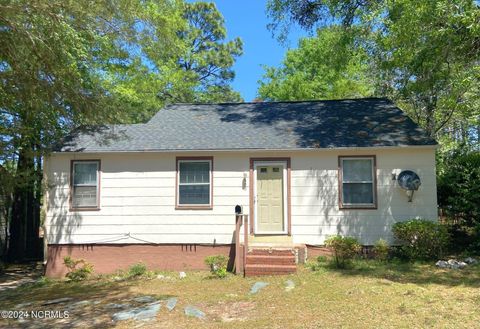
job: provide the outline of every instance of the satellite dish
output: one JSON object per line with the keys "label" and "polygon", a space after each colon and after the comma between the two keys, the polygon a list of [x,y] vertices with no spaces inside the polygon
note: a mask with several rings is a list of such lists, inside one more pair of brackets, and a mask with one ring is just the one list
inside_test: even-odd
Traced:
{"label": "satellite dish", "polygon": [[397,179],[399,186],[407,192],[408,200],[410,203],[412,200],[414,191],[418,190],[421,184],[421,181],[418,175],[414,172],[410,170],[404,170],[399,174]]}

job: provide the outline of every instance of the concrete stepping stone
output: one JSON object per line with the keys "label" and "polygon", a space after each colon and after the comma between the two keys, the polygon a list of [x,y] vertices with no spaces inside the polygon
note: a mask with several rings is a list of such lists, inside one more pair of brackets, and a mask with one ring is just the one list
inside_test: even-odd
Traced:
{"label": "concrete stepping stone", "polygon": [[184,308],[185,315],[195,317],[200,319],[204,319],[205,317],[205,313],[194,307],[190,305],[189,305]]}
{"label": "concrete stepping stone", "polygon": [[140,320],[145,321],[154,319],[159,311],[161,306],[160,302],[156,302],[151,304],[140,307],[127,310],[115,313],[112,316],[113,321],[117,322],[118,321],[129,320],[127,319]]}
{"label": "concrete stepping stone", "polygon": [[167,300],[166,306],[169,311],[172,311],[175,307],[177,303],[177,298],[173,297],[168,299]]}
{"label": "concrete stepping stone", "polygon": [[265,282],[258,281],[260,282],[255,282],[250,291],[250,294],[255,294],[259,292],[262,289],[269,285],[269,283]]}
{"label": "concrete stepping stone", "polygon": [[151,296],[141,296],[133,298],[133,302],[134,301],[141,303],[152,303],[158,300],[155,297]]}
{"label": "concrete stepping stone", "polygon": [[109,303],[104,306],[105,309],[122,309],[127,308],[131,306],[131,304],[127,303]]}
{"label": "concrete stepping stone", "polygon": [[291,280],[287,280],[285,283],[286,287],[285,288],[286,291],[290,291],[294,289],[295,287],[295,283]]}
{"label": "concrete stepping stone", "polygon": [[42,306],[57,304],[68,302],[73,300],[73,298],[67,297],[62,297],[64,298],[60,298],[46,301],[43,303],[42,302]]}

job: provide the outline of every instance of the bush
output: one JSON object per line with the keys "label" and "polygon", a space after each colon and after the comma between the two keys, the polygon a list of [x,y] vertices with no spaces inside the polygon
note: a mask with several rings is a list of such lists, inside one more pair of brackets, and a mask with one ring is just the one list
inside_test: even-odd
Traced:
{"label": "bush", "polygon": [[64,259],[64,265],[67,267],[68,271],[66,275],[67,278],[72,281],[82,281],[88,279],[93,272],[93,265],[87,262],[83,259],[75,260],[69,256],[65,256]]}
{"label": "bush", "polygon": [[373,250],[373,252],[375,259],[382,261],[386,261],[388,257],[389,251],[389,246],[387,242],[383,239],[379,239],[375,244]]}
{"label": "bush", "polygon": [[410,259],[428,260],[441,257],[447,246],[449,241],[449,235],[445,226],[441,224],[432,221],[420,219],[414,219],[407,221],[394,224],[393,229],[393,233],[395,237],[401,245],[401,251],[403,255]]}
{"label": "bush", "polygon": [[128,270],[127,275],[130,278],[139,277],[145,275],[147,271],[147,268],[145,264],[141,263],[137,263],[130,266]]}
{"label": "bush", "polygon": [[333,251],[335,266],[338,268],[343,268],[359,253],[361,249],[360,245],[356,239],[352,237],[343,237],[338,235],[328,238],[325,242],[327,247]]}
{"label": "bush", "polygon": [[6,267],[4,263],[0,260],[0,274],[3,274],[4,270],[5,272]]}
{"label": "bush", "polygon": [[229,258],[223,255],[215,255],[213,256],[209,256],[205,258],[205,264],[210,267],[210,270],[213,275],[219,278],[224,278],[227,274],[227,267]]}

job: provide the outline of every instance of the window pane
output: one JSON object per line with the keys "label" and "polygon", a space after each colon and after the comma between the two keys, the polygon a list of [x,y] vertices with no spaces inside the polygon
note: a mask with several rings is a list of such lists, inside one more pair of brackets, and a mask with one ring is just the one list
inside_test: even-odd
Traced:
{"label": "window pane", "polygon": [[210,163],[208,162],[180,162],[179,166],[180,172],[180,183],[209,183]]}
{"label": "window pane", "polygon": [[206,185],[179,185],[179,204],[189,204],[210,205],[210,184]]}
{"label": "window pane", "polygon": [[97,190],[96,186],[75,186],[73,192],[73,207],[93,207],[97,206]]}
{"label": "window pane", "polygon": [[373,163],[371,159],[343,159],[343,181],[372,181],[372,167]]}
{"label": "window pane", "polygon": [[74,185],[96,185],[97,181],[97,163],[74,163]]}
{"label": "window pane", "polygon": [[343,204],[373,204],[374,200],[373,199],[373,183],[343,183]]}

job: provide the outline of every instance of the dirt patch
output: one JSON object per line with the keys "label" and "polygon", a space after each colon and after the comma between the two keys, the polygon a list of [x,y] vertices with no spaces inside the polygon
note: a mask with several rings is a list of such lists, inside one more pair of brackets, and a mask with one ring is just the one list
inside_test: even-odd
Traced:
{"label": "dirt patch", "polygon": [[223,322],[244,321],[252,317],[252,312],[256,306],[256,302],[244,301],[237,302],[221,302],[216,305],[208,307],[207,314],[215,318],[217,318]]}

